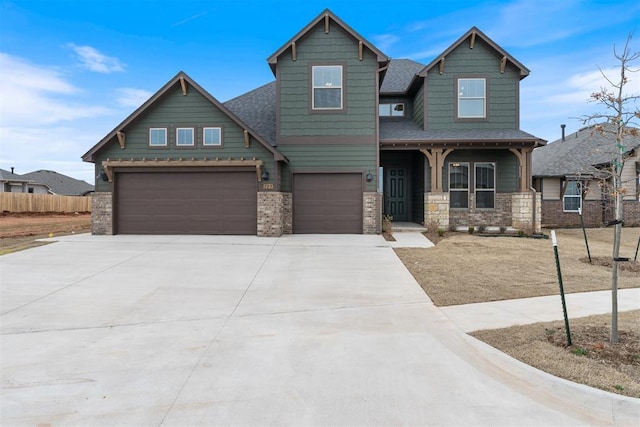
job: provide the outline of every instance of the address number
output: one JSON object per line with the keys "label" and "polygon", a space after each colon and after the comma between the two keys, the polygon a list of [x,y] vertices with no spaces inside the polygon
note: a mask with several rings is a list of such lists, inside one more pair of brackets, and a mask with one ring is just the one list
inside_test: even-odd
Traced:
{"label": "address number", "polygon": [[274,189],[274,184],[272,183],[264,183],[263,185],[263,189],[266,189],[270,190]]}

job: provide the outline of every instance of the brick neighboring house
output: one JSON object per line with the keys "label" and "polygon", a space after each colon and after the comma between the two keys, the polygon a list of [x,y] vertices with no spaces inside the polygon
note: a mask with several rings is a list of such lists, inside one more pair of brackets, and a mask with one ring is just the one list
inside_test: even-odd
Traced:
{"label": "brick neighboring house", "polygon": [[[533,153],[533,173],[535,188],[542,194],[542,221],[544,226],[580,226],[579,208],[581,209],[585,224],[591,226],[600,226],[614,219],[613,202],[611,195],[610,178],[606,172],[616,148],[616,141],[611,127],[603,135],[593,130],[593,125],[561,138],[543,147],[535,149]],[[626,148],[626,153],[622,175],[622,184],[625,189],[625,195],[623,199],[623,215],[625,224],[640,226],[640,137],[626,136],[623,141]]]}
{"label": "brick neighboring house", "polygon": [[288,233],[380,233],[382,213],[392,216],[394,220],[446,226],[483,225],[509,226],[531,230],[540,230],[540,200],[531,189],[531,152],[546,142],[519,129],[519,83],[530,71],[474,26],[427,65],[404,59],[391,59],[327,9],[273,53],[267,60],[276,80],[222,104],[183,72],[179,73],[84,155],[82,160],[95,163],[97,179],[93,202],[93,234],[254,234],[273,237]]}

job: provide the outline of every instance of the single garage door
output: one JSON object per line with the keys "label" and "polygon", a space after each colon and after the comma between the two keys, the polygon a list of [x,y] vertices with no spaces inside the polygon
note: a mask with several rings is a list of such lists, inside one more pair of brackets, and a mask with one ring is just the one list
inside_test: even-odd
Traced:
{"label": "single garage door", "polygon": [[257,201],[256,172],[116,172],[115,186],[116,234],[257,234]]}
{"label": "single garage door", "polygon": [[362,174],[333,173],[327,174],[295,174],[293,180],[293,232],[300,234],[320,234],[324,233],[343,234],[362,234]]}

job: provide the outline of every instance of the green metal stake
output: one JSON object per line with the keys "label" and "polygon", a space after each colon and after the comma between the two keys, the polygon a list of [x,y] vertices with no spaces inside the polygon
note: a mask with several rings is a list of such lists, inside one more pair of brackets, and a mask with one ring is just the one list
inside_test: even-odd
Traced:
{"label": "green metal stake", "polygon": [[638,256],[638,252],[640,248],[640,237],[639,235],[638,243],[636,249],[634,258],[634,262],[637,261]]}
{"label": "green metal stake", "polygon": [[557,274],[558,278],[560,291],[563,310],[565,326],[567,337],[567,345],[570,346],[572,345],[571,337],[565,299],[562,277],[556,238],[555,232],[553,229],[551,232],[552,243],[554,250]]}
{"label": "green metal stake", "polygon": [[578,212],[580,217],[583,234],[587,251],[589,262],[590,263],[592,263],[588,241],[582,212],[582,207],[578,207]]}

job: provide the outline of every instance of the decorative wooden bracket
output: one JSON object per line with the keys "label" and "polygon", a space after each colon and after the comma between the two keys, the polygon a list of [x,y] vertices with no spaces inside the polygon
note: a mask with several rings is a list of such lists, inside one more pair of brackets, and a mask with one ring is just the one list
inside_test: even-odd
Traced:
{"label": "decorative wooden bracket", "polygon": [[185,80],[184,77],[181,77],[179,78],[182,91],[184,97],[185,96],[187,95],[187,85]]}
{"label": "decorative wooden bracket", "polygon": [[257,164],[256,167],[257,180],[258,182],[262,182],[262,164]]}
{"label": "decorative wooden bracket", "polygon": [[431,186],[432,192],[443,192],[443,169],[445,158],[454,150],[452,149],[433,148],[435,149],[422,149],[420,150],[428,159],[431,171]]}
{"label": "decorative wooden bracket", "polygon": [[324,26],[325,34],[328,34],[329,32],[329,19],[330,19],[328,14],[326,13],[325,12],[324,19]]}
{"label": "decorative wooden bracket", "polygon": [[250,146],[250,139],[248,130],[245,129],[244,132],[244,142],[245,148],[249,148]]}
{"label": "decorative wooden bracket", "polygon": [[500,72],[503,73],[504,73],[507,61],[507,57],[505,56],[504,55],[500,62]]}
{"label": "decorative wooden bracket", "polygon": [[359,41],[358,50],[358,57],[359,61],[362,61],[363,59],[363,42],[361,41]]}
{"label": "decorative wooden bracket", "polygon": [[476,36],[476,31],[472,31],[471,35],[470,44],[470,49],[473,49],[474,47]]}
{"label": "decorative wooden bracket", "polygon": [[296,45],[295,41],[291,43],[292,55],[292,61],[296,61],[297,60],[297,56]]}
{"label": "decorative wooden bracket", "polygon": [[517,157],[519,165],[520,175],[520,192],[526,192],[530,190],[530,184],[529,182],[531,166],[531,158],[532,148],[524,148],[520,149],[512,148],[508,149]]}
{"label": "decorative wooden bracket", "polygon": [[441,76],[444,72],[444,65],[445,59],[443,56],[440,60],[439,65],[439,73]]}
{"label": "decorative wooden bracket", "polygon": [[121,131],[117,131],[116,134],[121,150],[125,148],[125,133]]}

